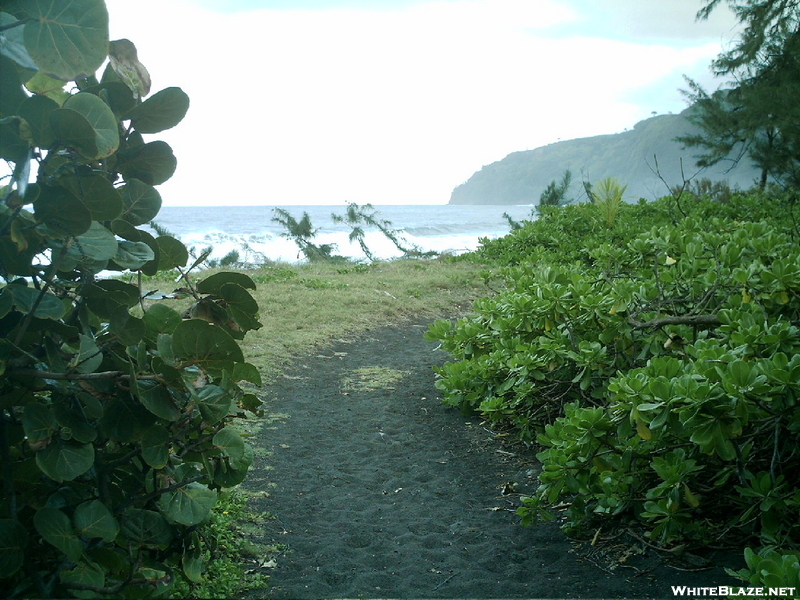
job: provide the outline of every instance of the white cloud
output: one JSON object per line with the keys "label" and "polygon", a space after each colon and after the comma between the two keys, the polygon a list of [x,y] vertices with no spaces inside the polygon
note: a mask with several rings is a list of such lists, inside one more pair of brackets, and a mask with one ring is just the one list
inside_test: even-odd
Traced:
{"label": "white cloud", "polygon": [[[188,0],[108,0],[113,38],[128,37],[138,45],[140,57],[153,74],[154,90],[178,84],[191,96],[192,106],[184,123],[160,136],[173,145],[180,164],[176,176],[161,188],[166,204],[265,204],[362,202],[385,203],[446,203],[453,188],[486,163],[501,159],[505,154],[562,139],[619,131],[656,110],[681,110],[682,104],[632,103],[633,91],[681,86],[681,73],[701,70],[719,52],[719,44],[705,39],[693,44],[648,44],[568,31],[580,14],[564,2],[520,0],[469,0],[423,3],[396,10],[257,11],[221,15],[197,8]],[[555,39],[547,34],[555,27],[560,34]]]}

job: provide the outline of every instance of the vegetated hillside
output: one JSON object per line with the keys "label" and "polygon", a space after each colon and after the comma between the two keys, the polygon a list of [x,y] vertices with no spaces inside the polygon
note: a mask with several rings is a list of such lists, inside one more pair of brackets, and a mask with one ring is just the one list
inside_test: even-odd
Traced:
{"label": "vegetated hillside", "polygon": [[[551,181],[560,179],[567,168],[573,172],[573,182],[567,197],[579,198],[584,195],[581,184],[582,179],[593,183],[605,177],[613,176],[628,186],[625,198],[629,202],[641,198],[654,199],[668,193],[666,186],[654,172],[656,155],[660,173],[670,186],[679,185],[683,180],[681,172],[681,158],[685,177],[689,178],[697,172],[694,156],[699,150],[692,148],[685,149],[674,138],[699,131],[686,118],[692,108],[677,115],[660,115],[638,122],[632,130],[620,133],[583,138],[559,142],[527,151],[514,152],[498,162],[485,166],[468,180],[454,189],[449,204],[495,204],[500,205],[537,204],[541,194]],[[759,173],[748,160],[744,160],[729,172],[731,163],[721,163],[699,175],[712,181],[727,180],[731,185],[747,189],[757,180]]]}

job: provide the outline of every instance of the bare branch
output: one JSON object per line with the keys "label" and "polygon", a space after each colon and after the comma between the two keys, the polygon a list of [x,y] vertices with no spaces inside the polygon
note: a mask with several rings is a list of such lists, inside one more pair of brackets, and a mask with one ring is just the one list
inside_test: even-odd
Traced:
{"label": "bare branch", "polygon": [[628,322],[637,329],[660,328],[670,325],[720,325],[721,323],[718,316],[713,314],[705,315],[687,315],[662,317],[645,322],[641,322],[634,319],[628,319]]}
{"label": "bare branch", "polygon": [[[108,379],[120,378],[121,379],[132,379],[128,373],[121,371],[109,371],[90,373],[63,373],[43,371],[35,369],[12,369],[6,372],[6,375],[31,376],[44,379],[61,380],[78,381]],[[140,381],[162,381],[160,375],[140,375],[135,378]]]}

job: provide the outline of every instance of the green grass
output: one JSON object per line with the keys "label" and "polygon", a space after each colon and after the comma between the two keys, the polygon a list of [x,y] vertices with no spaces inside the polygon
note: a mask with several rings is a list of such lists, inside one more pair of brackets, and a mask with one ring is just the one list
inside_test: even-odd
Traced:
{"label": "green grass", "polygon": [[[370,328],[420,317],[433,319],[467,311],[474,300],[488,293],[482,276],[485,265],[444,259],[402,260],[372,263],[368,265],[336,261],[296,265],[279,264],[246,271],[258,286],[252,293],[260,308],[261,330],[249,332],[240,344],[248,361],[257,367],[265,380],[275,377],[296,358],[336,339],[350,339]],[[168,292],[181,285],[164,275],[146,280],[145,288]],[[189,300],[167,302],[181,312],[188,304]],[[210,272],[192,273],[193,280],[197,282]]]}
{"label": "green grass", "polygon": [[248,563],[258,567],[265,556],[281,554],[282,548],[272,547],[261,547],[250,542],[249,528],[268,517],[257,514],[248,508],[247,495],[237,490],[222,493],[212,512],[211,518],[200,530],[205,547],[203,559],[207,568],[200,583],[191,583],[181,572],[177,571],[178,579],[170,593],[172,598],[231,598],[253,589],[262,589],[268,586],[268,578],[256,568],[249,568]]}

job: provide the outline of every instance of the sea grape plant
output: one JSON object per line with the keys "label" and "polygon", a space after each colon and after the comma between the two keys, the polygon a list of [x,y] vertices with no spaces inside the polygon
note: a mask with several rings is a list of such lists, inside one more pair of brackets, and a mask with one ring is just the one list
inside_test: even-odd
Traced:
{"label": "sea grape plant", "polygon": [[[232,420],[258,410],[259,400],[239,385],[244,381],[260,384],[258,370],[246,362],[237,340],[259,325],[251,278],[239,273],[216,273],[195,283],[188,277],[188,250],[173,236],[153,236],[143,227],[158,214],[162,199],[156,187],[171,177],[177,164],[169,144],[145,138],[179,124],[189,108],[189,98],[179,87],[169,87],[151,95],[149,77],[130,40],[108,41],[108,13],[102,0],[1,1],[0,6],[0,152],[9,168],[0,188],[0,446],[3,494],[0,504],[0,587],[19,597],[153,597],[167,593],[178,569],[191,581],[202,579],[204,543],[199,526],[208,516],[220,490],[243,481],[254,455]],[[193,300],[183,315],[142,290],[143,276],[167,270],[183,274],[182,292]],[[94,74],[110,58],[99,79]]]}

